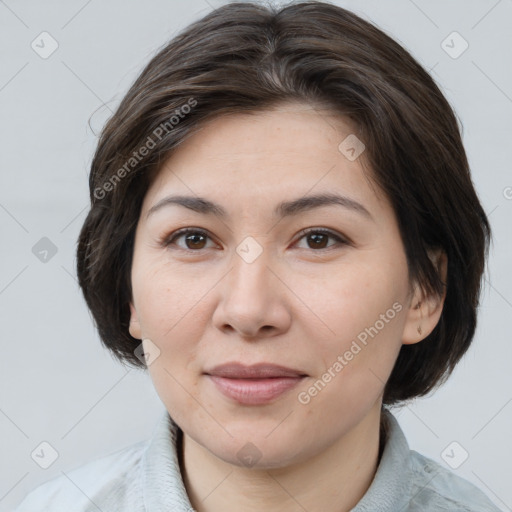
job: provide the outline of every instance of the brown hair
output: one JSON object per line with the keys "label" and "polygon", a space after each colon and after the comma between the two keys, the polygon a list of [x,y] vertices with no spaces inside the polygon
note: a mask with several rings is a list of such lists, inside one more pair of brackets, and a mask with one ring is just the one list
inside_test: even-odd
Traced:
{"label": "brown hair", "polygon": [[425,394],[444,382],[468,348],[474,336],[481,283],[491,235],[490,226],[472,184],[469,167],[454,112],[431,77],[405,49],[378,28],[349,11],[329,3],[309,1],[289,5],[280,9],[254,2],[233,3],[222,6],[184,29],[153,57],[126,94],[115,113],[104,126],[92,163],[89,181],[91,208],[80,232],[77,250],[77,270],[80,284],[104,345],[121,361],[137,367],[145,366],[134,353],[140,342],[129,334],[131,289],[130,274],[135,230],[145,194],[154,175],[176,147],[206,120],[224,114],[258,112],[291,100],[326,106],[334,113],[350,118],[359,129],[358,136],[366,145],[365,157],[372,170],[372,177],[389,199],[396,214],[407,257],[410,278],[417,281],[427,293],[442,294],[444,286],[426,251],[441,247],[449,257],[444,308],[437,326],[425,340],[411,345],[403,345],[384,392],[383,403],[389,405]]}

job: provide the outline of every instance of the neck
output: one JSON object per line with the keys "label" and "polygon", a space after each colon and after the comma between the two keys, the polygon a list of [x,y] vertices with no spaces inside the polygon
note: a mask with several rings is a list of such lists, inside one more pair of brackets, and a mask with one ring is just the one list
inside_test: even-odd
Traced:
{"label": "neck", "polygon": [[380,404],[376,406],[351,430],[326,449],[305,461],[286,467],[266,469],[241,467],[224,462],[184,433],[181,438],[179,453],[183,480],[192,506],[199,512],[237,512],[241,510],[249,512],[265,510],[269,512],[290,512],[300,510],[311,512],[348,512],[357,505],[368,489],[375,475],[383,448],[383,434]]}

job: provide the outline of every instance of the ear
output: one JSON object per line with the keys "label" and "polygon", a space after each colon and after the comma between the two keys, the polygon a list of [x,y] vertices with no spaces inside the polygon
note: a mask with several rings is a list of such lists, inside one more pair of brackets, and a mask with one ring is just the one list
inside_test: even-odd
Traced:
{"label": "ear", "polygon": [[130,315],[129,332],[131,336],[137,339],[142,339],[140,324],[138,318],[136,310],[132,302],[130,302]]}
{"label": "ear", "polygon": [[416,284],[414,286],[414,291],[407,315],[402,338],[403,344],[412,344],[420,342],[428,336],[434,329],[438,323],[442,312],[446,295],[447,265],[447,257],[445,252],[441,249],[428,252],[429,257],[438,271],[440,277],[444,285],[442,295],[438,296],[426,295],[424,291]]}

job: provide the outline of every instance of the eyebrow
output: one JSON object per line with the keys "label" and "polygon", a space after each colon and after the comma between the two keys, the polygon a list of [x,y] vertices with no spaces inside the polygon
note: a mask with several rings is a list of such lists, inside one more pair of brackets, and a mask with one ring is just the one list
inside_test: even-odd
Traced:
{"label": "eyebrow", "polygon": [[[330,205],[337,205],[360,214],[369,219],[374,220],[369,211],[360,203],[348,197],[332,193],[323,193],[314,195],[304,196],[294,200],[281,202],[275,208],[273,213],[280,218],[295,215],[317,208]],[[213,215],[221,219],[226,219],[228,215],[227,211],[220,205],[205,198],[180,195],[174,195],[165,197],[152,206],[147,213],[146,218],[155,212],[165,207],[173,205],[179,205],[199,213]]]}

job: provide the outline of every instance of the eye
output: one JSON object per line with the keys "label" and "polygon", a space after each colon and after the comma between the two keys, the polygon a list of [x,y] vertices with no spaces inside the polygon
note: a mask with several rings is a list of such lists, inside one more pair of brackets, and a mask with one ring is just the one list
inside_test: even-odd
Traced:
{"label": "eye", "polygon": [[[174,245],[181,249],[195,252],[206,248],[207,239],[212,239],[207,232],[201,229],[195,228],[184,228],[177,231],[163,241],[162,245],[166,247]],[[348,245],[348,241],[336,233],[327,229],[317,228],[310,228],[301,231],[299,241],[306,238],[308,245],[306,248],[318,250],[328,249],[333,246]],[[176,244],[176,241],[183,238],[185,246]],[[336,242],[330,245],[326,245],[329,237]]]}
{"label": "eye", "polygon": [[170,245],[176,245],[175,241],[182,238],[184,239],[185,247],[178,245],[179,248],[185,250],[200,250],[205,248],[206,241],[209,237],[208,233],[203,230],[195,228],[185,228],[179,230],[163,241],[163,245],[166,247]]}
{"label": "eye", "polygon": [[[334,246],[347,245],[350,243],[335,232],[326,229],[316,228],[308,228],[300,233],[301,237],[300,236],[299,240],[306,239],[308,244],[308,248],[317,250],[328,249]],[[327,247],[326,244],[329,238],[335,239],[335,243]]]}

